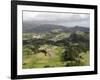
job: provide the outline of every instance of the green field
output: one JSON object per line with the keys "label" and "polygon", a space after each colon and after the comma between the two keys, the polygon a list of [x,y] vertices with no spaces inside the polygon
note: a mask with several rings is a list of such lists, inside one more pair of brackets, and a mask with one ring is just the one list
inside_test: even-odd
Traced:
{"label": "green field", "polygon": [[[66,32],[68,33],[63,32],[65,33],[60,33],[56,32],[58,33],[48,33],[44,34],[28,33],[24,33],[23,36],[23,49],[22,66],[24,69],[35,68],[39,68],[56,67],[61,67],[78,66],[88,66],[90,62],[89,59],[89,51],[88,42],[89,44],[88,39],[88,33],[80,32],[75,33],[75,34],[70,33]],[[74,34],[74,38],[73,36]]]}
{"label": "green field", "polygon": [[[37,54],[33,55],[35,54],[24,56],[23,59],[23,68],[38,68],[51,67],[64,67],[65,65],[63,64],[67,63],[71,62],[69,61],[62,62],[60,56],[59,52],[57,56],[57,54],[52,57],[51,58],[48,54],[46,57],[43,53],[39,53]],[[82,65],[87,66],[89,65],[89,53],[82,53],[82,59],[80,59],[81,64],[80,67],[81,65],[84,66]]]}

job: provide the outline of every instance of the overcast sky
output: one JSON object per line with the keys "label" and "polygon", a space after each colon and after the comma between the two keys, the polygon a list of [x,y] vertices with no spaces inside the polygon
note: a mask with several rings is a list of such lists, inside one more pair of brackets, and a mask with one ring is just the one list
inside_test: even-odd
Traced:
{"label": "overcast sky", "polygon": [[32,24],[36,23],[39,24],[37,23],[42,24],[53,24],[67,26],[71,27],[76,26],[78,26],[89,27],[90,23],[90,15],[88,14],[84,14],[80,13],[82,14],[72,13],[66,13],[68,12],[64,13],[60,13],[46,12],[33,12],[23,11],[23,22],[27,22],[25,21],[29,22],[30,21],[34,23]]}

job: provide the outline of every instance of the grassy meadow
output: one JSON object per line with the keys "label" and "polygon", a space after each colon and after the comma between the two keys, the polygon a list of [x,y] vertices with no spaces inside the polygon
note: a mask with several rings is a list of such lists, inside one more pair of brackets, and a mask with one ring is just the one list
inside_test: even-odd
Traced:
{"label": "grassy meadow", "polygon": [[35,32],[31,33],[23,33],[23,48],[22,67],[25,69],[37,68],[41,68],[58,67],[63,67],[80,66],[88,66],[90,62],[89,59],[89,33],[87,32],[83,32],[79,31],[75,32],[60,32],[56,30],[51,31],[53,32],[43,33],[33,33]]}

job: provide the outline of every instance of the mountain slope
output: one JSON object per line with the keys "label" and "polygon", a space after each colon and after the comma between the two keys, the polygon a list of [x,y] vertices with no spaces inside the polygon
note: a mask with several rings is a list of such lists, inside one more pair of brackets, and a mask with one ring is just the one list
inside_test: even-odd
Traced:
{"label": "mountain slope", "polygon": [[[40,33],[51,32],[56,29],[60,29],[60,31],[65,32],[73,32],[80,31],[85,32],[89,32],[89,28],[77,26],[73,27],[68,27],[60,25],[48,24],[43,24],[39,25],[34,25],[32,28],[32,25],[23,25],[24,29],[23,27],[23,32],[30,33],[31,32]],[[31,26],[31,27],[30,28],[30,26]]]}

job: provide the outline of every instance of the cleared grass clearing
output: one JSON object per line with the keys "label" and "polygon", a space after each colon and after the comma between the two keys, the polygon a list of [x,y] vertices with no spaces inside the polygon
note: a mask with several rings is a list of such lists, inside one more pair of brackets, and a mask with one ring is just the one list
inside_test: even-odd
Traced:
{"label": "cleared grass clearing", "polygon": [[[48,55],[45,56],[43,52],[42,54],[42,52],[30,55],[24,55],[23,60],[23,67],[24,69],[35,68],[39,68],[54,67],[64,67],[65,65],[65,63],[69,63],[69,61],[63,62],[61,60],[61,56],[60,58],[61,53],[65,50],[61,47],[57,47],[55,46],[50,48],[52,49],[50,50],[54,49],[53,53],[54,52],[53,54],[52,52],[53,56],[54,57],[51,57]],[[89,51],[88,50],[85,54],[84,52],[80,53],[81,56],[80,61],[81,65],[79,66],[83,65],[81,66],[88,66],[90,62],[89,59]],[[72,63],[73,64],[75,61]]]}
{"label": "cleared grass clearing", "polygon": [[30,55],[26,55],[28,56],[25,55],[23,58],[23,62],[24,60],[23,64],[23,68],[37,68],[50,67],[59,67],[63,66],[63,64],[60,59],[60,55],[63,50],[63,48],[54,46],[52,47],[50,47],[49,50],[51,50],[52,54],[53,57],[49,56],[47,53],[46,57],[43,52],[42,54],[42,52]]}

